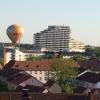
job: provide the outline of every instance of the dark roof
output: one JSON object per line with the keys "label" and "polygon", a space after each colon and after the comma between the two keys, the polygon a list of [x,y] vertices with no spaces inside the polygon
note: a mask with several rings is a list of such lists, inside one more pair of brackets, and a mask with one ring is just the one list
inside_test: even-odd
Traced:
{"label": "dark roof", "polygon": [[12,76],[17,73],[21,71],[20,70],[10,69],[3,69],[1,70],[0,71],[0,75],[1,77],[10,78],[8,77]]}
{"label": "dark roof", "polygon": [[6,70],[10,69],[11,69],[11,68],[15,63],[17,61],[13,60],[10,60],[4,67],[4,69],[8,69]]}
{"label": "dark roof", "polygon": [[79,70],[81,71],[79,72],[82,72],[87,69],[90,69],[94,71],[100,71],[100,60],[96,60],[92,59],[94,60],[90,60],[78,62],[79,66],[80,66]]}
{"label": "dark roof", "polygon": [[53,80],[49,80],[42,86],[46,87],[50,87],[56,82]]}
{"label": "dark roof", "polygon": [[85,72],[80,73],[77,77],[78,80],[80,80],[93,83],[98,83],[96,82],[100,81],[100,73],[95,71],[87,70],[83,71]]}
{"label": "dark roof", "polygon": [[86,89],[87,88],[80,86],[76,86],[78,87],[74,87],[73,90],[74,93],[83,93]]}
{"label": "dark roof", "polygon": [[32,76],[25,72],[20,72],[18,73],[17,73],[7,79],[7,81],[8,81],[16,85],[18,85],[23,82],[32,77]]}

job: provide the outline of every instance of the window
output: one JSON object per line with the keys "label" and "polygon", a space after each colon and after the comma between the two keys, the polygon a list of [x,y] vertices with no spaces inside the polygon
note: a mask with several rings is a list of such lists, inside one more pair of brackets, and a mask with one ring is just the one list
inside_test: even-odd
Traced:
{"label": "window", "polygon": [[40,74],[42,74],[42,71],[40,71]]}
{"label": "window", "polygon": [[48,77],[45,77],[45,81],[49,80],[48,79]]}
{"label": "window", "polygon": [[35,71],[34,74],[37,74],[37,71]]}
{"label": "window", "polygon": [[39,77],[39,80],[42,80],[42,77]]}

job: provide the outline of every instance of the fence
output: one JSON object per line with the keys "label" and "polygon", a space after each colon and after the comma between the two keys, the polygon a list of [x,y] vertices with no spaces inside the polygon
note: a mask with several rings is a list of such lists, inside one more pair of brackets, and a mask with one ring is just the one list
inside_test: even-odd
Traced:
{"label": "fence", "polygon": [[[90,100],[88,95],[81,95],[77,94],[75,95],[61,94],[48,94],[34,93],[30,93],[28,94],[32,97],[31,100]],[[18,92],[0,92],[0,100],[23,100],[22,97],[22,93]]]}

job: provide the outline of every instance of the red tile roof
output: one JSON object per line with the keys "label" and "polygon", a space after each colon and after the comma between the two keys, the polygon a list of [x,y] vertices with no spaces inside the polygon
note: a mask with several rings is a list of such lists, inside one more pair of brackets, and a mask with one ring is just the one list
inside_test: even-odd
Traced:
{"label": "red tile roof", "polygon": [[[18,69],[20,70],[31,71],[29,70],[34,71],[40,71],[38,70],[42,71],[46,71],[50,70],[51,62],[50,60],[42,60],[40,61],[14,61],[16,62],[11,65],[12,66],[7,66],[6,64],[6,68],[12,67],[10,68],[14,69]],[[10,63],[10,62],[9,61],[9,63]]]}
{"label": "red tile roof", "polygon": [[[52,64],[53,64],[53,60],[43,59],[44,60],[30,61],[11,61],[7,64],[5,65],[5,69],[14,69],[17,70],[15,69],[19,70],[30,71],[47,71],[51,70]],[[61,67],[63,67],[63,62],[62,65]]]}

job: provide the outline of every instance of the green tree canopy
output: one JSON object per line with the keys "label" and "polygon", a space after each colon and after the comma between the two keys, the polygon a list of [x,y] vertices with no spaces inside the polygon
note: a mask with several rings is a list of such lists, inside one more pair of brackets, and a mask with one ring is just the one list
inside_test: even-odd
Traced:
{"label": "green tree canopy", "polygon": [[[51,66],[52,66],[51,69],[51,74],[50,72],[51,76],[51,79],[55,80],[61,87],[62,89],[62,91],[67,92],[69,92],[65,89],[69,89],[71,92],[72,90],[70,84],[67,84],[67,79],[75,79],[77,74],[77,67],[75,66],[77,66],[74,60],[70,59],[65,59],[59,58],[57,59],[53,59],[53,62]],[[69,88],[70,86],[70,89]]]}
{"label": "green tree canopy", "polygon": [[13,91],[17,88],[12,84],[7,82],[5,79],[0,77],[0,91]]}
{"label": "green tree canopy", "polygon": [[39,57],[31,56],[27,58],[28,61],[32,61],[41,60],[43,58]]}
{"label": "green tree canopy", "polygon": [[73,60],[78,61],[85,61],[87,59],[83,56],[78,54],[76,56],[75,54],[72,58]]}
{"label": "green tree canopy", "polygon": [[100,59],[100,47],[87,47],[86,50],[86,54],[89,56],[91,56],[91,58],[95,58]]}

